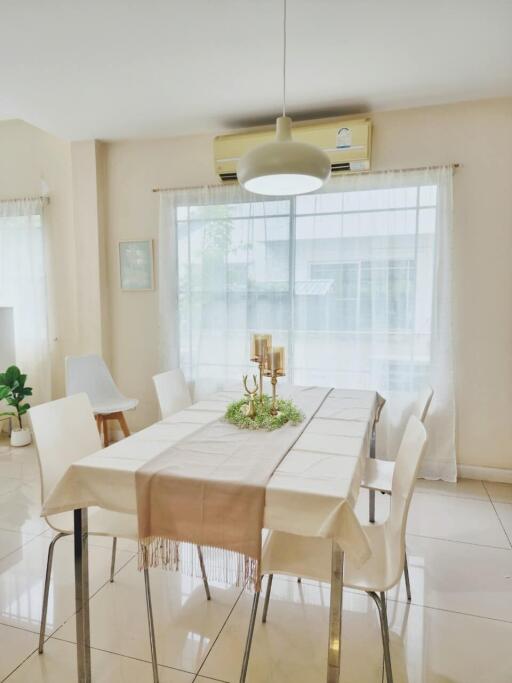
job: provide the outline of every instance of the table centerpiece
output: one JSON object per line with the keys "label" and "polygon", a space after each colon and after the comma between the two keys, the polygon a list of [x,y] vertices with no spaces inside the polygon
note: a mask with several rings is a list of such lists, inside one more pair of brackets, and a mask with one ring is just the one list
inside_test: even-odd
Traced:
{"label": "table centerpiece", "polygon": [[[259,371],[259,382],[257,376],[253,375],[253,388],[249,389],[248,384],[248,376],[244,375],[242,379],[245,393],[242,398],[229,404],[223,417],[226,421],[242,429],[261,429],[271,431],[279,428],[288,423],[295,425],[299,424],[304,419],[304,415],[290,399],[278,398],[276,390],[278,378],[285,376],[285,352],[284,347],[271,347],[271,335],[254,334],[252,339],[251,350],[251,361],[257,362]],[[271,378],[272,396],[266,395],[263,391],[263,377]]]}

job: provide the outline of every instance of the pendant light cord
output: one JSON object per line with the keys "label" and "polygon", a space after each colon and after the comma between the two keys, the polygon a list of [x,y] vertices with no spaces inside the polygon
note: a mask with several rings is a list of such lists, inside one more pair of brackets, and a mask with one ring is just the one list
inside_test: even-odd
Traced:
{"label": "pendant light cord", "polygon": [[287,26],[287,0],[283,0],[283,81],[282,104],[282,115],[286,117],[286,108],[285,104],[286,100],[286,42],[287,34],[286,30]]}

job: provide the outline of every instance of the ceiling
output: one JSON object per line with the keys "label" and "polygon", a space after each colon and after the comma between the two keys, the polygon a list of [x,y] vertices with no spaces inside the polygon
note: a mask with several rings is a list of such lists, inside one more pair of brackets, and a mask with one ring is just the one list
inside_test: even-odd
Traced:
{"label": "ceiling", "polygon": [[[156,137],[228,129],[269,122],[280,112],[281,100],[282,0],[21,0],[0,0],[0,119],[20,118],[66,139]],[[512,95],[512,0],[288,0],[288,111],[295,119]]]}

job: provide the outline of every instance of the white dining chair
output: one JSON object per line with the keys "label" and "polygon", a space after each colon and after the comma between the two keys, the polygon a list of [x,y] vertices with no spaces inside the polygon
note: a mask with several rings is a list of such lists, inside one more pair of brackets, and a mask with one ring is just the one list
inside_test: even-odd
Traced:
{"label": "white dining chair", "polygon": [[[364,591],[375,601],[379,613],[387,683],[393,682],[389,642],[389,633],[385,592],[394,587],[400,580],[404,564],[405,536],[408,512],[422,456],[425,450],[427,438],[425,427],[417,417],[410,416],[399,449],[393,474],[392,495],[389,515],[386,521],[378,524],[364,523],[362,527],[367,536],[371,551],[370,558],[361,566],[354,565],[346,553],[343,583],[344,587]],[[262,554],[262,574],[268,574],[268,579],[262,621],[267,621],[273,574],[277,573],[308,578],[329,583],[331,576],[332,540],[306,537],[282,532],[271,531],[267,537]],[[244,683],[246,677],[259,593],[255,593],[240,682]]]}
{"label": "white dining chair", "polygon": [[[41,500],[44,501],[72,463],[101,449],[100,437],[96,426],[90,401],[85,392],[34,407],[28,412],[36,445],[41,479]],[[88,516],[88,536],[98,536],[111,537],[113,541],[110,574],[110,582],[114,581],[116,544],[117,538],[138,539],[136,515],[118,513],[96,508],[90,508]],[[39,639],[39,652],[43,654],[49,593],[55,544],[62,538],[73,534],[73,512],[66,512],[45,517],[48,524],[56,534],[50,544],[48,551]],[[154,682],[158,683],[158,673],[148,569],[144,569],[144,577]]]}
{"label": "white dining chair", "polygon": [[[375,493],[379,491],[383,494],[392,495],[392,484],[395,461],[379,459],[380,458],[367,458],[365,461],[363,474],[360,486],[369,490],[369,522],[375,522]],[[427,417],[434,393],[432,387],[426,386],[418,395],[412,409],[411,414],[424,423]],[[408,602],[412,599],[408,566],[407,555],[405,552],[404,567],[404,575]]]}
{"label": "white dining chair", "polygon": [[65,358],[66,380],[66,391],[67,397],[82,392],[87,394],[91,403],[99,431],[103,433],[104,446],[108,446],[110,442],[108,426],[108,420],[117,420],[125,436],[129,436],[130,432],[123,412],[135,409],[138,404],[138,399],[128,398],[122,394],[115,383],[107,366],[103,359],[97,353],[79,356],[69,356]]}
{"label": "white dining chair", "polygon": [[181,410],[185,409],[191,405],[192,401],[189,388],[183,373],[180,369],[175,369],[152,376],[159,404],[161,417],[163,419]]}

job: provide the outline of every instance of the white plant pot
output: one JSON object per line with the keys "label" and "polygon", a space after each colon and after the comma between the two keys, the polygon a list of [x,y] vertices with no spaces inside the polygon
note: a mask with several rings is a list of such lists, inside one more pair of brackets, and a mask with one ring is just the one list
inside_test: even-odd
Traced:
{"label": "white plant pot", "polygon": [[26,428],[20,429],[13,429],[11,433],[10,442],[12,447],[20,447],[28,445],[31,443],[31,434],[30,430]]}

